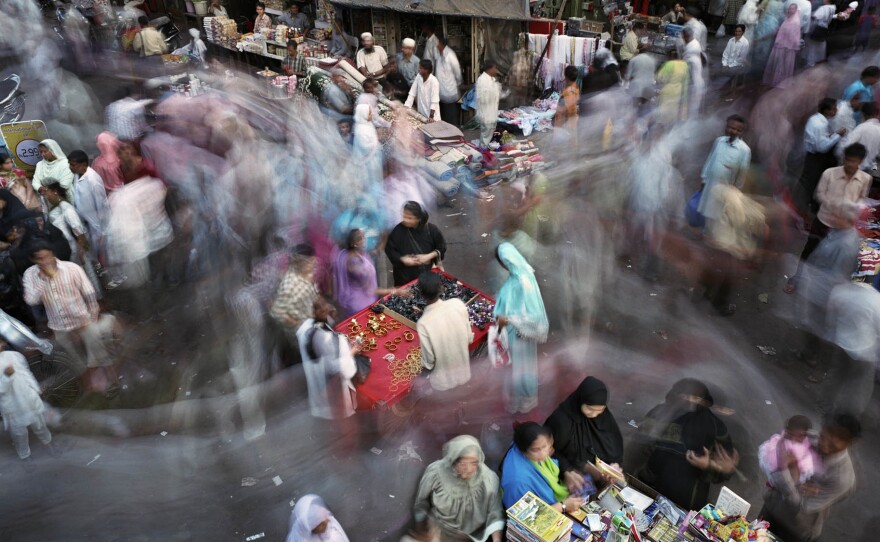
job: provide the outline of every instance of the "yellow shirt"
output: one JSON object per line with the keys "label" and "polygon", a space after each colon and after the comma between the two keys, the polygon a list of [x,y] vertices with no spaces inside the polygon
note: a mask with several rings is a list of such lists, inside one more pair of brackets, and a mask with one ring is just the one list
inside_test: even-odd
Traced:
{"label": "yellow shirt", "polygon": [[630,30],[624,38],[620,51],[620,56],[621,60],[627,61],[633,58],[638,53],[639,43],[639,39],[637,35],[634,31]]}
{"label": "yellow shirt", "polygon": [[137,51],[140,56],[146,57],[168,53],[168,45],[165,43],[163,34],[159,31],[150,27],[142,29],[135,37],[132,46],[134,51]]}

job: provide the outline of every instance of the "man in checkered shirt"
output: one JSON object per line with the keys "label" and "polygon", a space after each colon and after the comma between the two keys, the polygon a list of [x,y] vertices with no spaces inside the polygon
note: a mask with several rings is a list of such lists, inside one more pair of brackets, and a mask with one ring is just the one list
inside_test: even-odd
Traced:
{"label": "man in checkered shirt", "polygon": [[287,55],[283,61],[282,64],[283,71],[289,76],[294,75],[298,78],[303,77],[306,66],[304,57],[298,54],[298,43],[292,40],[287,42]]}

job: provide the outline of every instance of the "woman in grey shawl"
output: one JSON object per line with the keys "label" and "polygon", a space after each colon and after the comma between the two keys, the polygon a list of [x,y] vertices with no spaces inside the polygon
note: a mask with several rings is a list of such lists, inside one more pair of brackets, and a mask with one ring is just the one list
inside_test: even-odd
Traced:
{"label": "woman in grey shawl", "polygon": [[427,533],[429,518],[438,526],[434,538],[418,537],[438,542],[467,540],[477,542],[489,541],[500,542],[504,524],[504,511],[502,507],[498,476],[484,464],[485,457],[478,440],[471,436],[463,435],[454,438],[444,445],[444,457],[428,466],[420,482],[414,508],[415,517],[421,533]]}

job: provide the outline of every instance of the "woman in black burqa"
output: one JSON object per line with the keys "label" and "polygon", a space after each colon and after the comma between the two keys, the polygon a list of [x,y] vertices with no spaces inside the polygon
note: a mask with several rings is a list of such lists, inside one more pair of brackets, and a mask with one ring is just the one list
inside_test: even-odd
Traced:
{"label": "woman in black burqa", "polygon": [[575,391],[565,399],[547,420],[545,424],[553,432],[555,445],[555,458],[559,461],[561,480],[572,492],[584,485],[582,474],[589,474],[597,483],[604,484],[610,481],[594,466],[597,458],[609,464],[620,464],[623,460],[623,439],[615,418],[608,408],[608,389],[602,381],[591,376],[584,379]]}
{"label": "woman in black burqa", "polygon": [[725,423],[711,411],[715,401],[705,384],[692,378],[685,378],[675,383],[667,394],[664,402],[651,409],[639,426],[639,431],[630,447],[635,454],[629,458],[628,466],[634,469],[639,479],[687,510],[698,510],[707,503],[709,488],[712,483],[719,483],[730,478],[737,468],[739,458]]}
{"label": "woman in black burqa", "polygon": [[430,271],[433,265],[441,265],[446,252],[446,242],[441,232],[435,225],[428,222],[429,215],[420,204],[414,201],[408,201],[404,206],[403,210],[402,221],[392,229],[385,246],[385,252],[392,265],[393,271],[394,286],[398,287],[418,278],[423,272]]}

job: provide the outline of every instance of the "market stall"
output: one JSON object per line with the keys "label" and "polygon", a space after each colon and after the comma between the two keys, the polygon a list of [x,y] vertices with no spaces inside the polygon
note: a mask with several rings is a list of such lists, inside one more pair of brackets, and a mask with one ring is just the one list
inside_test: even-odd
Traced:
{"label": "market stall", "polygon": [[858,224],[858,229],[861,239],[857,268],[853,276],[856,280],[873,283],[875,287],[880,286],[878,271],[880,271],[880,201],[875,204],[865,210]]}
{"label": "market stall", "polygon": [[264,62],[252,61],[248,63],[261,68],[267,64],[276,65],[287,58],[287,45],[290,40],[298,44],[297,52],[304,60],[305,66],[317,66],[323,61],[328,60],[335,62],[328,54],[329,34],[327,29],[312,29],[305,35],[298,30],[281,24],[262,30],[258,33],[239,34],[236,22],[225,17],[209,17],[204,19],[204,28],[209,43],[235,53],[246,53],[265,60]]}
{"label": "market stall", "polygon": [[[409,297],[385,295],[375,305],[366,308],[336,325],[335,330],[348,336],[351,341],[361,340],[362,354],[371,359],[371,370],[366,382],[358,387],[358,408],[364,410],[380,405],[393,406],[411,390],[413,380],[422,372],[421,351],[416,323],[425,305],[414,281],[402,287],[412,292]],[[440,299],[460,298],[467,304],[474,338],[469,348],[473,353],[486,339],[494,305],[494,299],[444,272],[440,271],[444,288]]]}
{"label": "market stall", "polygon": [[750,504],[725,487],[715,504],[708,504],[698,511],[686,511],[629,475],[606,487],[599,495],[593,495],[581,508],[565,514],[558,512],[530,491],[507,510],[507,540],[529,542],[628,541],[671,542],[687,541],[716,542],[782,542],[770,532],[770,524],[759,519],[752,521],[746,519]]}

